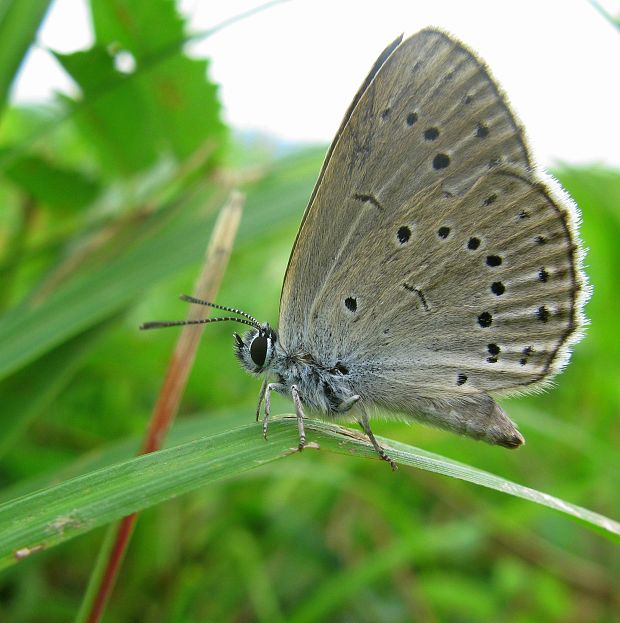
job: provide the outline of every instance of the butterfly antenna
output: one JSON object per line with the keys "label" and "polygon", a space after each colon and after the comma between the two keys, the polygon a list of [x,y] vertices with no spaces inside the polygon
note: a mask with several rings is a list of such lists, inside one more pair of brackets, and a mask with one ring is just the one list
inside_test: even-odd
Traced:
{"label": "butterfly antenna", "polygon": [[248,325],[258,329],[261,326],[243,318],[231,317],[215,317],[217,318],[174,321],[155,321],[143,323],[140,327],[141,330],[178,326],[193,325],[198,325],[216,322],[229,321],[234,321]]}
{"label": "butterfly antenna", "polygon": [[238,309],[230,307],[220,305],[210,302],[195,298],[191,296],[183,294],[184,295],[180,295],[180,299],[187,302],[208,306],[213,308],[238,314],[246,318],[252,322],[256,328],[260,328],[260,324],[258,320],[249,314]]}

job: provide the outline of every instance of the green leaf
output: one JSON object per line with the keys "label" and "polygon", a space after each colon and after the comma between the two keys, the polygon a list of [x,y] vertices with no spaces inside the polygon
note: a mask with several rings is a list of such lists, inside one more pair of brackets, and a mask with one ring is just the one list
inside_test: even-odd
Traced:
{"label": "green leaf", "polygon": [[[45,549],[109,522],[216,481],[234,476],[281,458],[293,461],[298,437],[295,417],[277,418],[271,423],[269,440],[266,444],[260,433],[260,424],[252,424],[113,465],[16,499],[0,506],[0,568],[6,567],[41,549]],[[461,479],[558,510],[612,535],[620,536],[620,524],[602,515],[489,473],[408,445],[386,440],[381,440],[397,463]],[[358,432],[336,425],[308,419],[306,427],[310,442],[318,443],[321,450],[377,459],[376,453]],[[377,463],[377,469],[389,469],[385,465]]]}
{"label": "green leaf", "polygon": [[218,87],[207,79],[209,64],[207,60],[195,60],[177,55],[162,62],[139,77],[138,82],[143,88],[152,109],[150,114],[155,121],[154,125],[162,143],[168,146],[178,159],[184,160],[209,141],[214,154],[211,161],[219,154],[227,136],[227,130],[221,119],[221,107],[218,94]]}
{"label": "green leaf", "polygon": [[99,186],[95,180],[78,171],[60,167],[38,156],[24,156],[15,161],[7,168],[5,175],[26,193],[45,205],[62,210],[72,211],[85,207],[93,201],[99,192]]}
{"label": "green leaf", "polygon": [[[82,89],[84,96],[80,110],[76,109],[76,117],[80,126],[98,148],[102,162],[108,168],[127,176],[152,165],[158,157],[171,152],[181,162],[208,143],[213,153],[208,165],[220,156],[227,134],[226,128],[221,119],[221,107],[216,86],[208,79],[208,61],[190,59],[183,54],[183,24],[172,2],[116,2],[93,3],[93,13],[97,42],[90,50],[67,55],[57,54],[58,60]],[[131,52],[135,66],[126,74],[116,70],[116,60]]]}
{"label": "green leaf", "polygon": [[147,114],[149,107],[146,95],[135,80],[130,80],[114,68],[114,59],[104,46],[97,45],[89,50],[66,54],[54,54],[58,60],[83,91],[83,105],[76,110],[76,121],[79,127],[97,149],[97,154],[104,169],[124,175],[130,175],[153,164],[158,156],[158,144],[151,115]]}
{"label": "green leaf", "polygon": [[9,90],[26,53],[31,44],[49,6],[51,0],[4,0],[0,5],[0,40],[2,44],[2,53],[0,57],[0,114],[7,102]]}
{"label": "green leaf", "polygon": [[137,58],[142,58],[172,44],[181,41],[185,36],[183,22],[176,9],[175,1],[169,0],[155,2],[151,0],[91,0],[91,8],[96,39],[105,44],[113,44],[129,51]]}

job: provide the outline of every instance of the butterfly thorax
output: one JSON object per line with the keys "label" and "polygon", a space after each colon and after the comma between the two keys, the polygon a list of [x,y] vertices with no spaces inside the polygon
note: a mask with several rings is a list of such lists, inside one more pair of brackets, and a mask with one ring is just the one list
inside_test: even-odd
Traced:
{"label": "butterfly thorax", "polygon": [[350,404],[350,399],[355,393],[350,386],[347,368],[338,361],[333,367],[319,363],[309,354],[291,354],[282,349],[280,353],[277,352],[269,371],[273,375],[280,386],[279,391],[285,395],[290,396],[291,385],[296,385],[303,403],[309,407],[327,414],[335,414],[343,411],[346,404]]}
{"label": "butterfly thorax", "polygon": [[251,373],[257,375],[266,374],[269,380],[275,383],[274,390],[290,398],[292,386],[296,386],[302,401],[306,406],[327,414],[335,414],[343,411],[343,405],[351,404],[351,399],[355,393],[350,386],[348,368],[340,362],[335,362],[331,365],[320,361],[309,353],[288,351],[278,338],[277,333],[267,323],[259,329],[252,329],[243,336],[235,335],[236,341],[235,347],[237,357],[244,368]]}

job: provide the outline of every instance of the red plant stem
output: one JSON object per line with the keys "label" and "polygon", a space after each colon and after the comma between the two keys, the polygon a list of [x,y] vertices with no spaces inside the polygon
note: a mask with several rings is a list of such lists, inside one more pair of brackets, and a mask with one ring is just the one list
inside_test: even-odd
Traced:
{"label": "red plant stem", "polygon": [[119,522],[113,547],[109,555],[107,565],[87,619],[88,623],[96,623],[100,621],[102,617],[117,576],[137,518],[137,513],[133,513],[125,517]]}
{"label": "red plant stem", "polygon": [[[181,332],[169,365],[139,453],[144,454],[158,450],[162,445],[166,435],[174,420],[194,359],[203,327],[199,326],[185,326]],[[194,290],[196,298],[214,300],[227,265],[240,219],[244,197],[240,193],[234,192],[225,206],[221,210],[208,246],[206,260]],[[113,545],[109,553],[104,571],[86,619],[87,623],[100,623],[121,566],[137,517],[137,513],[131,513],[119,522]],[[207,308],[192,305],[187,317],[193,319],[200,318]]]}

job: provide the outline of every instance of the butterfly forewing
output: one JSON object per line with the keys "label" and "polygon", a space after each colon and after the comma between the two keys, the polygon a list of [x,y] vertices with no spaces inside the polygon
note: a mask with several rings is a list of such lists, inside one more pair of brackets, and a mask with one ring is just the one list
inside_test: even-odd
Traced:
{"label": "butterfly forewing", "polygon": [[571,206],[552,194],[534,171],[522,131],[484,65],[461,44],[442,32],[426,29],[396,47],[363,91],[332,145],[290,259],[281,299],[280,336],[289,350],[307,352],[329,366],[341,360],[367,389],[365,397],[382,403],[384,394],[398,392],[404,405],[408,393],[432,396],[527,388],[549,377],[563,363],[565,347],[575,335],[580,323],[581,285]]}

